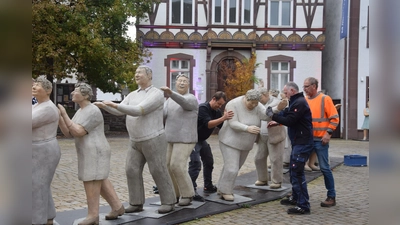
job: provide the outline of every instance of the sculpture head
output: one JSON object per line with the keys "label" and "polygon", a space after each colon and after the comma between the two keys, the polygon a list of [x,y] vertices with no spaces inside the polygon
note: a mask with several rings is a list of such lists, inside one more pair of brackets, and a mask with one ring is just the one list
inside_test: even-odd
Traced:
{"label": "sculpture head", "polygon": [[39,76],[37,79],[33,80],[32,89],[32,96],[33,96],[40,102],[46,99],[48,99],[52,91],[52,83],[44,76]]}
{"label": "sculpture head", "polygon": [[276,89],[271,89],[269,92],[271,93],[269,94],[275,97],[279,97],[278,96],[280,92],[280,91]]}
{"label": "sculpture head", "polygon": [[72,101],[77,103],[85,101],[89,101],[91,100],[93,96],[93,92],[91,86],[85,83],[79,83],[75,84],[75,90],[71,93],[72,97]]}
{"label": "sculpture head", "polygon": [[269,92],[266,88],[262,87],[257,90],[259,91],[261,95],[260,99],[260,103],[264,105],[270,100],[270,96]]}
{"label": "sculpture head", "polygon": [[183,95],[187,93],[189,89],[189,77],[185,74],[180,74],[176,76],[176,84],[175,84],[177,92]]}
{"label": "sculpture head", "polygon": [[261,98],[261,93],[257,90],[253,89],[246,91],[244,103],[247,109],[252,110],[256,107],[257,107],[259,102]]}
{"label": "sculpture head", "polygon": [[152,71],[150,67],[146,66],[139,66],[136,71],[135,76],[135,80],[138,85],[142,88],[146,88],[151,85],[152,75]]}

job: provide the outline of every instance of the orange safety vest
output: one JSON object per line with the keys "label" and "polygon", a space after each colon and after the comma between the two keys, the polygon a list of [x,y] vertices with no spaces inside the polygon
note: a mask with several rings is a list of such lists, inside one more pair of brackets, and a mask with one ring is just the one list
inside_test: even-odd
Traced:
{"label": "orange safety vest", "polygon": [[314,140],[321,140],[323,136],[327,131],[329,129],[333,131],[336,129],[339,123],[339,116],[331,98],[327,95],[320,93],[316,97],[312,98],[307,97],[306,99],[309,105],[312,114],[312,118],[313,132]]}

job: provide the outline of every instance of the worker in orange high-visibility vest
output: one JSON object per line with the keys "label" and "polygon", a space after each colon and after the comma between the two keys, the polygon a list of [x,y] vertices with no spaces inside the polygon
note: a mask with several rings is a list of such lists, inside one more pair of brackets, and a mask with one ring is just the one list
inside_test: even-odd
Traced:
{"label": "worker in orange high-visibility vest", "polygon": [[[331,97],[322,93],[318,92],[318,80],[313,77],[305,78],[303,89],[307,96],[306,99],[309,105],[312,115],[313,134],[314,142],[314,150],[318,158],[319,166],[324,177],[325,185],[327,192],[327,197],[325,201],[321,202],[321,207],[330,207],[336,205],[336,195],[334,183],[334,178],[329,163],[329,142],[332,134],[339,124],[339,116]],[[311,157],[309,161],[312,161]]]}

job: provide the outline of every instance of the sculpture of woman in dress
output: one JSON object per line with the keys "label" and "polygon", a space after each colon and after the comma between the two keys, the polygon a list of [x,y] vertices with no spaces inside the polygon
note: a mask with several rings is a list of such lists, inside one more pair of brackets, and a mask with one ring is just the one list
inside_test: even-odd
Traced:
{"label": "sculpture of woman in dress", "polygon": [[74,137],[78,161],[78,179],[83,181],[87,199],[88,209],[88,216],[82,221],[78,225],[99,224],[99,207],[100,195],[109,203],[112,210],[109,214],[105,216],[105,220],[113,220],[124,214],[125,210],[115,191],[113,186],[108,179],[110,164],[111,150],[104,133],[104,122],[102,114],[99,108],[92,104],[90,100],[93,95],[92,89],[88,84],[82,83],[77,83],[75,89],[72,93],[72,101],[78,104],[80,108],[71,120],[66,112],[65,108],[59,104],[58,105],[61,115],[59,122],[60,129],[66,137]]}
{"label": "sculpture of woman in dress", "polygon": [[52,91],[52,84],[44,75],[34,80],[32,87],[32,95],[38,102],[32,106],[32,224],[53,224],[53,220],[56,216],[56,212],[50,186],[61,156],[60,148],[56,139],[59,116],[58,109],[49,98]]}

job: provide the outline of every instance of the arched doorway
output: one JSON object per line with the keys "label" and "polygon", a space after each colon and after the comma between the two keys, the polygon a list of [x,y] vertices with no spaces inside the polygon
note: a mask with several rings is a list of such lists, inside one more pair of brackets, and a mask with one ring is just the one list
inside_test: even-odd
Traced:
{"label": "arched doorway", "polygon": [[235,63],[236,59],[234,58],[225,58],[220,61],[217,66],[217,77],[218,91],[225,91],[224,88],[226,84],[227,73],[228,74],[230,74],[234,72],[235,70]]}
{"label": "arched doorway", "polygon": [[[239,53],[235,51],[224,51],[215,57],[212,61],[210,69],[210,75],[209,84],[207,88],[207,99],[211,99],[211,95],[212,96],[218,91],[223,91],[223,85],[225,81],[224,73],[219,63],[226,62],[227,65],[234,64],[235,59],[241,61],[239,62],[243,62],[243,61],[246,57]],[[249,53],[250,55],[250,50]]]}

